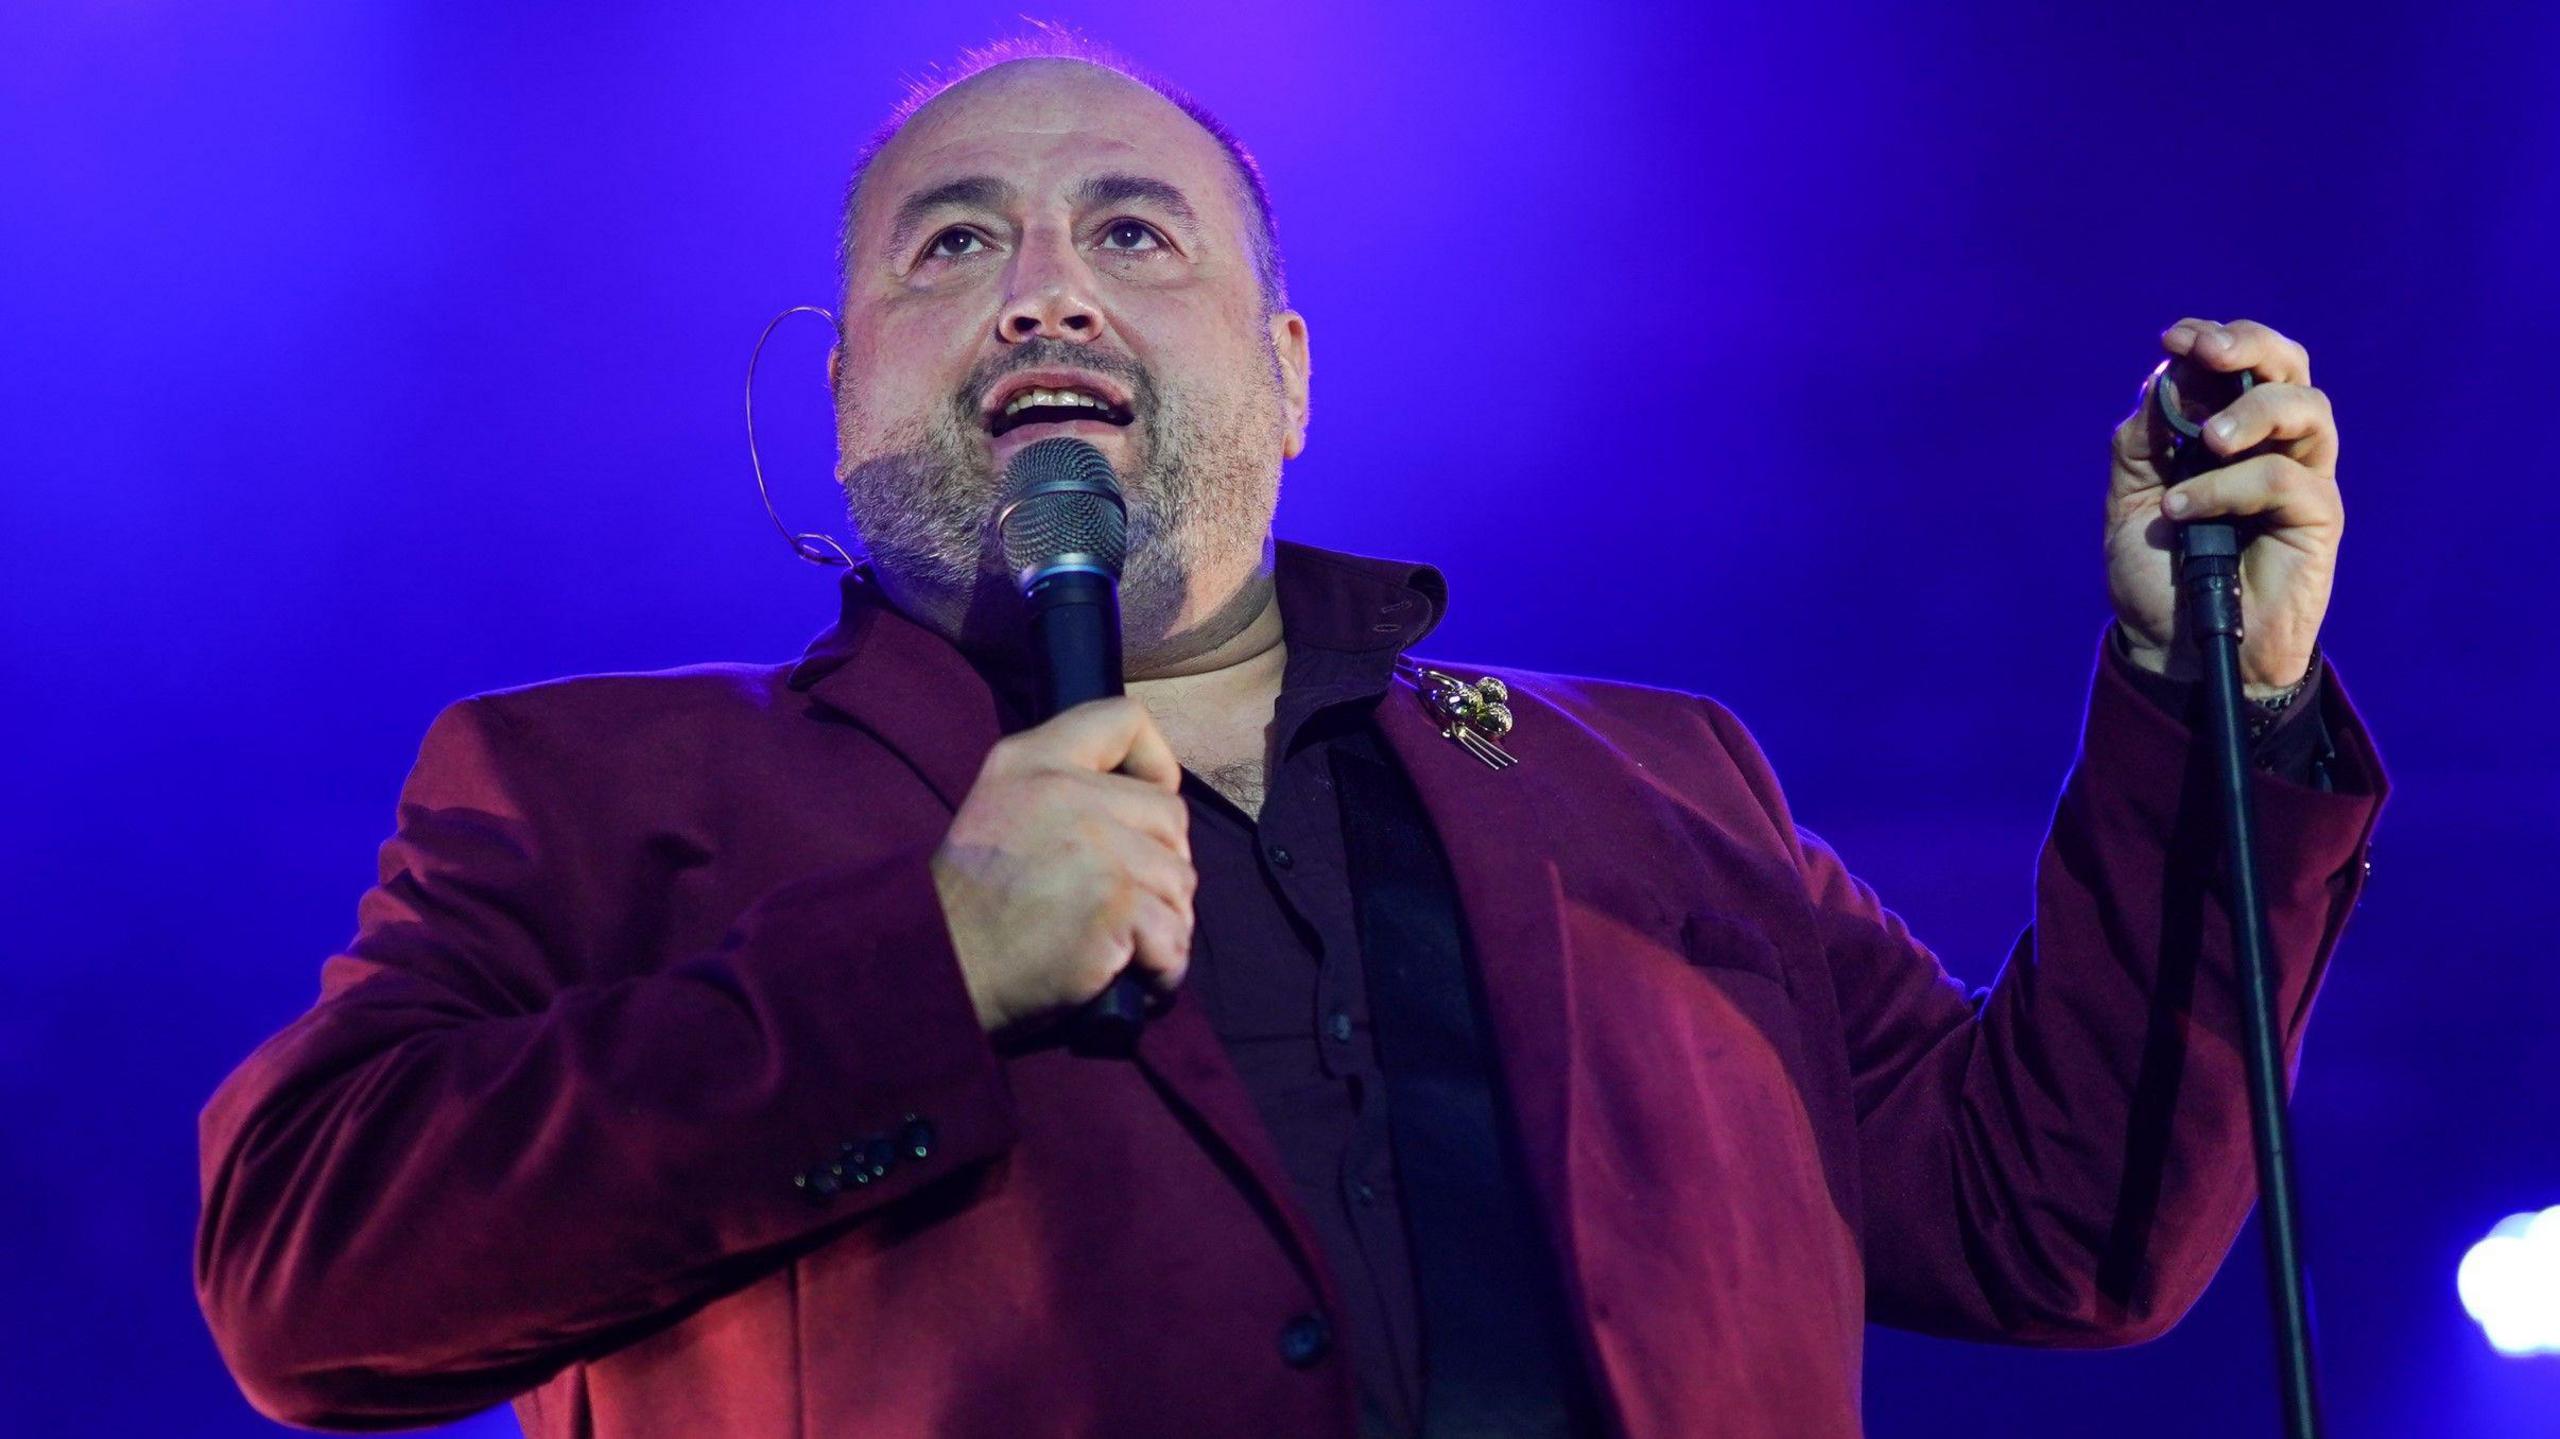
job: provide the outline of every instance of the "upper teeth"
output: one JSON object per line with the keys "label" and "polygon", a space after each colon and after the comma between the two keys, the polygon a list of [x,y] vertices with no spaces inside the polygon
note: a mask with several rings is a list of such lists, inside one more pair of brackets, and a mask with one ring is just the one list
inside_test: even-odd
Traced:
{"label": "upper teeth", "polygon": [[1003,413],[1009,417],[1025,407],[1078,405],[1099,409],[1109,409],[1105,401],[1080,390],[1056,390],[1035,388],[1017,394],[1006,405]]}

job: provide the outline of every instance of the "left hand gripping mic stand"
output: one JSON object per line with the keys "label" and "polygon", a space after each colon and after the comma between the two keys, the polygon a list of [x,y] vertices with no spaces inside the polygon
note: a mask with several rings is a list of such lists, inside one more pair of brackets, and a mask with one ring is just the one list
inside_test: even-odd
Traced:
{"label": "left hand gripping mic stand", "polygon": [[[2317,1439],[2321,1427],[2290,1141],[2281,1035],[2276,1020],[2269,931],[2258,871],[2258,838],[2250,787],[2251,759],[2242,712],[2240,539],[2237,524],[2221,518],[2180,525],[2176,583],[2180,625],[2194,641],[2201,659],[2216,781],[2225,822],[2227,877],[2244,1035],[2245,1067],[2285,1424],[2287,1439]],[[2170,438],[2163,467],[2172,485],[2228,462],[2205,445],[2201,424],[2253,384],[2253,376],[2208,372],[2171,360],[2156,369],[2146,396]]]}

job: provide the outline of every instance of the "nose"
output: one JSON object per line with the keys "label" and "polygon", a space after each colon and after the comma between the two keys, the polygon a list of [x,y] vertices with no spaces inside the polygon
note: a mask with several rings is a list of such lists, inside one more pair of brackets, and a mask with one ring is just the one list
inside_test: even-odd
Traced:
{"label": "nose", "polygon": [[1092,274],[1064,234],[1054,234],[1041,243],[1025,245],[1013,262],[1009,295],[998,319],[998,338],[1009,345],[1041,337],[1082,343],[1100,337],[1104,326],[1102,311],[1094,295]]}

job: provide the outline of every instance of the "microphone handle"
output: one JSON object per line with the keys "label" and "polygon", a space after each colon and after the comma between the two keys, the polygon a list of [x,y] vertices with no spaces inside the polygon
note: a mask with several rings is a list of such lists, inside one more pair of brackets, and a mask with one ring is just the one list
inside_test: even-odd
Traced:
{"label": "microphone handle", "polygon": [[[1038,719],[1045,720],[1081,703],[1122,694],[1122,635],[1116,579],[1101,570],[1078,567],[1035,575],[1024,588],[1031,642],[1041,668]],[[1125,968],[1104,990],[1068,1017],[1069,1048],[1082,1055],[1125,1058],[1132,1054],[1144,1022],[1145,985],[1136,974]]]}

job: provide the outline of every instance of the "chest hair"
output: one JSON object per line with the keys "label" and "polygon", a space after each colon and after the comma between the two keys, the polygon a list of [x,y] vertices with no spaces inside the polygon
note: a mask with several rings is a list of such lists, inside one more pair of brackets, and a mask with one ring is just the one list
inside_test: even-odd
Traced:
{"label": "chest hair", "polygon": [[1266,794],[1265,767],[1259,758],[1220,764],[1188,766],[1201,780],[1247,815],[1257,817]]}

